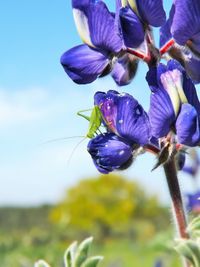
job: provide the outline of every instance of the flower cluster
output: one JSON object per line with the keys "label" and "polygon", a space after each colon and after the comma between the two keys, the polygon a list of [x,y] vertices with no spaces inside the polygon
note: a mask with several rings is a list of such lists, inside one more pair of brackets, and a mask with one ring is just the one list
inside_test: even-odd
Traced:
{"label": "flower cluster", "polygon": [[[72,0],[73,13],[78,32],[84,44],[76,46],[64,53],[61,58],[61,63],[69,77],[78,84],[87,84],[110,73],[117,85],[122,86],[129,84],[135,76],[139,60],[143,61],[150,67],[145,78],[151,91],[150,106],[148,113],[144,111],[143,107],[129,94],[111,90],[107,92],[97,92],[94,97],[94,105],[98,107],[101,114],[101,124],[104,128],[103,132],[91,139],[88,144],[88,150],[98,170],[104,173],[108,173],[114,170],[127,168],[131,163],[134,157],[141,151],[150,151],[158,156],[158,163],[156,167],[183,152],[188,147],[198,146],[200,142],[200,105],[194,84],[200,82],[200,0],[174,0],[168,19],[166,16],[162,0],[116,0],[116,8],[114,13],[109,10],[104,1],[98,0]],[[155,46],[152,27],[160,27],[160,49]],[[181,164],[181,169],[184,164],[184,159]]]}

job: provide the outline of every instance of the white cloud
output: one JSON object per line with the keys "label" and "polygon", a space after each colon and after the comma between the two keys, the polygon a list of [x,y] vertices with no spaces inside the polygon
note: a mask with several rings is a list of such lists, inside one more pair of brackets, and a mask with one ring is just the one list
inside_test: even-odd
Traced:
{"label": "white cloud", "polygon": [[45,95],[45,91],[41,89],[37,88],[30,88],[32,89],[25,90],[18,92],[14,92],[14,93],[1,89],[0,90],[0,127],[3,127],[14,124],[19,123],[30,121],[37,120],[44,116],[45,114],[44,109],[41,109],[43,108],[37,104],[43,100],[44,100]]}

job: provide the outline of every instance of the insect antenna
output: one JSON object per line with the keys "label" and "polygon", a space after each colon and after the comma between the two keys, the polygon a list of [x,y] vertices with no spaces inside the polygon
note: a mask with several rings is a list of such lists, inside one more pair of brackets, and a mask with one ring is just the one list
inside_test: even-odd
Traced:
{"label": "insect antenna", "polygon": [[67,161],[67,165],[69,166],[71,160],[75,152],[81,143],[85,141],[87,138],[88,137],[84,137],[81,141],[79,141],[73,149],[69,156],[68,160]]}
{"label": "insect antenna", "polygon": [[54,142],[67,140],[77,138],[85,138],[85,136],[72,136],[68,137],[64,137],[52,139],[49,140],[41,143],[41,145],[44,145],[49,143],[53,143]]}

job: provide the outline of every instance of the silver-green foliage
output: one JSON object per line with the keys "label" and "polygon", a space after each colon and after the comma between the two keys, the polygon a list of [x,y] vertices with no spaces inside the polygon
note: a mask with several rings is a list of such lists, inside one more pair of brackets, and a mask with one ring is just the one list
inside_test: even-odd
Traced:
{"label": "silver-green foliage", "polygon": [[178,253],[186,258],[192,265],[192,267],[200,267],[200,216],[199,216],[192,220],[192,222],[188,225],[187,229],[187,233],[188,232],[191,238],[189,239],[177,239],[175,248]]}
{"label": "silver-green foliage", "polygon": [[[78,245],[78,243],[76,241],[71,244],[65,252],[64,257],[64,266],[67,267],[97,267],[98,263],[104,258],[101,256],[89,256],[89,249],[94,238],[90,237],[86,239],[83,242]],[[42,260],[40,260],[35,263],[34,267],[50,267],[49,264]]]}

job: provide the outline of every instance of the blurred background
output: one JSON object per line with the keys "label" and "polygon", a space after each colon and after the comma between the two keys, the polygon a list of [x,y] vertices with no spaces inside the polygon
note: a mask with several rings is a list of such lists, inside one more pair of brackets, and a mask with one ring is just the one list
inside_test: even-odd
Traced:
{"label": "blurred background", "polygon": [[[86,134],[88,125],[86,121],[76,115],[77,111],[91,108],[93,104],[93,95],[97,90],[104,91],[115,89],[131,93],[144,107],[148,112],[149,102],[149,90],[144,78],[147,70],[145,64],[141,63],[135,80],[125,88],[118,88],[109,76],[98,80],[92,84],[83,86],[76,85],[68,78],[59,62],[61,54],[70,48],[81,43],[74,24],[71,7],[71,1],[61,0],[57,1],[39,0],[32,1],[22,0],[16,1],[9,0],[0,2],[0,30],[1,34],[0,53],[0,204],[0,266],[9,267],[33,266],[33,262],[40,258],[46,258],[52,266],[62,266],[62,256],[67,245],[75,239],[80,240],[92,234],[95,238],[95,244],[94,251],[106,257],[101,266],[117,267],[126,266],[153,266],[157,260],[167,258],[168,264],[173,263],[173,267],[179,264],[175,253],[170,253],[170,258],[163,251],[168,249],[168,242],[173,236],[173,227],[169,210],[170,200],[161,167],[151,173],[152,166],[156,163],[155,157],[147,154],[140,156],[128,170],[107,176],[99,176],[86,149],[88,140],[83,138]],[[188,174],[181,172],[180,181],[183,191],[188,194],[194,194],[198,188],[198,178],[191,179]],[[114,1],[107,1],[110,8],[114,11]],[[165,5],[168,12],[172,1],[167,1]],[[158,38],[158,30],[154,35]],[[62,138],[75,137],[68,139]]]}

